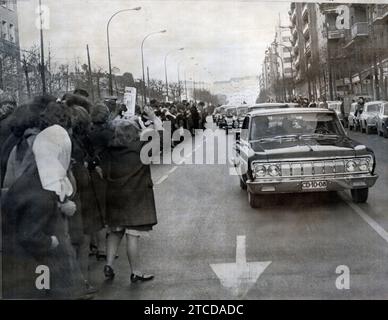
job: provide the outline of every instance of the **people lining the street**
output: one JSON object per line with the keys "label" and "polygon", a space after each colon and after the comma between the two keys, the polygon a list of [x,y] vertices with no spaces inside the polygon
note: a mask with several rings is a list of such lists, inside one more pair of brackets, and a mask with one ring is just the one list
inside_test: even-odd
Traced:
{"label": "people lining the street", "polygon": [[[0,102],[1,144],[0,148],[1,208],[3,222],[4,264],[4,298],[83,299],[92,297],[96,290],[90,280],[89,272],[90,256],[95,255],[98,261],[105,261],[104,274],[107,279],[113,279],[115,272],[113,268],[120,242],[125,235],[129,270],[128,277],[131,282],[152,280],[154,276],[149,270],[152,266],[139,265],[139,239],[148,235],[157,223],[157,217],[150,166],[142,163],[140,153],[145,142],[140,137],[149,130],[164,131],[163,122],[171,121],[171,136],[176,129],[188,129],[194,136],[196,129],[204,128],[207,114],[205,104],[186,101],[169,103],[152,100],[149,107],[136,107],[136,114],[130,117],[125,116],[126,107],[113,97],[94,104],[89,100],[87,90],[77,89],[59,98],[48,95],[35,97],[28,103],[18,106],[12,101]],[[37,290],[34,284],[37,276],[36,269],[40,264],[50,267],[51,289]]]}

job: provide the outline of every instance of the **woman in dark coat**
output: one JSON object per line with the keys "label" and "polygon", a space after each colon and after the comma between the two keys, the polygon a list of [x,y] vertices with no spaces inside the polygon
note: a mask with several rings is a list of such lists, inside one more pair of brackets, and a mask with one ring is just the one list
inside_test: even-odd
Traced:
{"label": "woman in dark coat", "polygon": [[[151,230],[153,226],[157,223],[153,186],[151,175],[150,166],[142,163],[140,154],[145,142],[140,140],[141,127],[134,121],[124,121],[115,122],[115,136],[108,150],[109,164],[107,175],[107,190],[106,221],[110,231],[107,242],[107,264],[104,269],[105,276],[111,279],[115,276],[112,266],[118,247],[124,234],[126,235],[127,243],[127,253],[129,262],[131,269],[131,282],[151,280],[154,276],[142,273],[138,264],[138,238]],[[146,108],[145,111],[157,130],[161,129],[161,123],[156,117],[151,108]]]}
{"label": "woman in dark coat", "polygon": [[[67,229],[67,216],[73,214],[75,210],[68,198],[72,195],[74,190],[67,173],[69,168],[71,148],[71,143],[66,131],[60,125],[53,125],[44,130],[36,137],[33,147],[35,160],[8,190],[2,202],[3,224],[3,296],[10,299],[49,298],[61,299],[78,298],[82,296],[84,292],[82,277],[76,262]],[[49,288],[40,289],[36,286],[37,272],[37,266],[48,266],[50,279]]]}
{"label": "woman in dark coat", "polygon": [[91,236],[103,228],[103,218],[99,209],[96,191],[92,182],[91,175],[92,169],[89,164],[91,162],[92,152],[89,139],[87,135],[91,120],[89,115],[83,107],[74,106],[70,109],[72,114],[72,160],[73,158],[72,171],[76,180],[77,192],[75,199],[77,206],[77,214],[70,219],[70,235],[77,254],[81,269],[85,279],[85,284],[91,293],[96,290],[89,284],[88,268],[89,270],[89,251],[91,240]]}
{"label": "woman in dark coat", "polygon": [[[106,187],[106,183],[104,174],[107,170],[107,149],[110,142],[112,141],[114,133],[108,122],[110,116],[110,112],[107,106],[103,103],[98,103],[91,108],[90,115],[92,123],[88,133],[88,138],[92,151],[92,157],[88,164],[91,180],[96,194],[98,207],[105,227]],[[106,260],[106,228],[103,228],[95,234],[94,241],[94,248],[96,251],[96,256],[97,260]]]}

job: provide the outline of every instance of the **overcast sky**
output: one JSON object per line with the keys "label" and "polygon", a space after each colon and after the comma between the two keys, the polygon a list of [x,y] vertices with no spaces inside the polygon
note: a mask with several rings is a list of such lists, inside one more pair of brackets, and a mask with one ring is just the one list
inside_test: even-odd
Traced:
{"label": "overcast sky", "polygon": [[[145,63],[150,69],[150,77],[164,79],[164,58],[167,52],[183,47],[185,51],[177,51],[168,56],[168,72],[170,80],[177,80],[177,63],[181,61],[181,78],[186,70],[188,80],[193,75],[206,81],[227,80],[232,77],[258,75],[260,65],[264,57],[264,50],[273,39],[280,12],[285,23],[290,2],[237,1],[169,1],[165,0],[143,1],[121,0],[41,0],[50,10],[50,28],[44,32],[46,45],[50,44],[53,61],[58,64],[67,63],[73,65],[76,58],[82,63],[86,62],[86,44],[89,44],[93,67],[99,66],[107,70],[106,24],[110,16],[118,10],[142,6],[141,10],[121,13],[114,18],[110,26],[112,65],[120,69],[120,73],[128,71],[133,73],[136,78],[141,78],[141,42],[146,34],[167,28],[167,33],[155,35],[146,40],[144,48]],[[26,49],[39,42],[39,30],[35,27],[37,0],[22,0],[18,2],[20,39],[22,48]]]}

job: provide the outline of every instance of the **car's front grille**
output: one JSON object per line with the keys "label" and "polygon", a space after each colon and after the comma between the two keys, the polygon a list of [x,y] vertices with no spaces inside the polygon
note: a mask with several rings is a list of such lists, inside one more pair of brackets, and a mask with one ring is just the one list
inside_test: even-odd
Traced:
{"label": "car's front grille", "polygon": [[342,174],[346,173],[345,168],[345,160],[318,160],[316,161],[290,162],[285,162],[280,164],[281,173],[282,177],[296,177],[315,176],[335,174]]}

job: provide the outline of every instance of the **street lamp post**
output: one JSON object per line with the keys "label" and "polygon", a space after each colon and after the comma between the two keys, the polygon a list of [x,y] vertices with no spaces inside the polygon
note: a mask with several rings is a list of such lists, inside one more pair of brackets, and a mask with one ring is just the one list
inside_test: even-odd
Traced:
{"label": "street lamp post", "polygon": [[175,49],[168,52],[165,56],[164,60],[165,76],[166,93],[166,96],[168,102],[169,95],[168,84],[167,67],[167,57],[172,53],[176,51],[182,51],[185,49],[183,48],[178,48],[180,49]]}
{"label": "street lamp post", "polygon": [[144,105],[146,105],[146,92],[145,79],[144,60],[144,43],[146,39],[153,35],[158,34],[165,33],[168,31],[166,30],[160,30],[162,31],[153,32],[145,36],[143,40],[142,39],[141,48],[142,67],[142,78],[143,82],[142,85],[143,93]]}
{"label": "street lamp post", "polygon": [[44,46],[43,27],[42,9],[42,5],[41,0],[39,0],[39,9],[40,29],[40,43],[41,57],[40,55],[41,61],[41,66],[40,70],[42,83],[42,92],[44,96],[46,93],[46,84],[45,71],[44,52]]}
{"label": "street lamp post", "polygon": [[109,71],[109,89],[110,95],[113,95],[113,89],[112,70],[111,59],[110,44],[109,27],[111,22],[114,17],[120,13],[128,11],[138,11],[142,8],[140,7],[136,7],[131,9],[126,9],[120,10],[116,12],[112,15],[108,21],[106,30],[107,36],[108,57]]}

